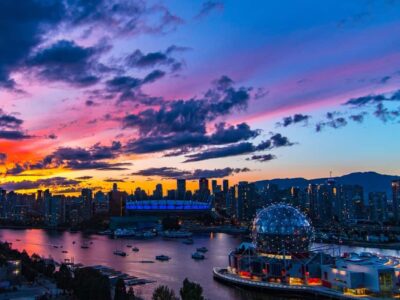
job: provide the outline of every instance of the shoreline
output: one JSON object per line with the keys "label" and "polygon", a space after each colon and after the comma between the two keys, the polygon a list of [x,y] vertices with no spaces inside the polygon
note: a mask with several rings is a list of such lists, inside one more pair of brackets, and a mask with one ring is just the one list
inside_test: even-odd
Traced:
{"label": "shoreline", "polygon": [[318,286],[319,287],[307,286],[293,286],[281,284],[264,282],[258,281],[254,281],[242,278],[235,276],[231,274],[227,274],[227,269],[215,267],[213,269],[213,275],[214,279],[228,285],[240,286],[248,289],[268,291],[282,296],[295,296],[300,294],[317,299],[362,299],[366,300],[381,299],[379,298],[366,296],[364,297],[348,295],[343,294]]}

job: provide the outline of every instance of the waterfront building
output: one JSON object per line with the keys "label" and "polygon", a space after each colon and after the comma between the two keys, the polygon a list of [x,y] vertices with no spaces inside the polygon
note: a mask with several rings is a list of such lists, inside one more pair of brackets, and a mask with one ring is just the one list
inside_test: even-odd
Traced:
{"label": "waterfront building", "polygon": [[155,190],[153,192],[153,198],[156,199],[162,199],[163,197],[163,189],[162,184],[157,184]]}
{"label": "waterfront building", "polygon": [[236,211],[236,217],[239,221],[250,220],[254,218],[258,206],[255,186],[252,182],[250,185],[247,181],[243,181],[238,183],[238,191]]}
{"label": "waterfront building", "polygon": [[227,194],[229,191],[229,180],[225,179],[223,181],[222,188],[224,193]]}
{"label": "waterfront building", "polygon": [[199,182],[198,199],[198,200],[203,201],[208,201],[209,195],[210,197],[209,182],[207,178],[200,178]]}
{"label": "waterfront building", "polygon": [[392,203],[394,219],[397,221],[400,219],[400,180],[393,180],[391,185],[392,189]]}
{"label": "waterfront building", "polygon": [[[176,199],[180,199],[182,200],[186,199],[186,180],[184,179],[177,179],[177,192]],[[156,198],[155,196],[155,199],[161,199],[161,197]]]}
{"label": "waterfront building", "polygon": [[370,192],[369,194],[368,201],[369,215],[369,219],[373,221],[377,221],[382,222],[387,220],[387,207],[388,205],[386,192]]}

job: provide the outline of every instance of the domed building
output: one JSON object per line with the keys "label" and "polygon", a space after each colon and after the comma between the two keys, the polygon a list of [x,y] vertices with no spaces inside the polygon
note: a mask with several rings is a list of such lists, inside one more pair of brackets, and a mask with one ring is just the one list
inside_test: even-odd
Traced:
{"label": "domed building", "polygon": [[283,255],[304,255],[308,253],[310,244],[313,237],[313,228],[305,215],[295,208],[286,204],[275,204],[264,209],[259,212],[253,222],[253,242],[257,251],[261,254],[269,254],[274,255],[278,254]]}

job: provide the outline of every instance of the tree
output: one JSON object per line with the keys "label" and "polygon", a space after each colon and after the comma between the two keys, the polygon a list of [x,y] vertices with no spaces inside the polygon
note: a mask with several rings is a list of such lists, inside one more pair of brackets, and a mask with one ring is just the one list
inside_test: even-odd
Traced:
{"label": "tree", "polygon": [[183,300],[205,300],[205,299],[202,294],[203,292],[203,288],[198,284],[194,282],[189,281],[186,277],[183,282],[183,286],[180,290],[180,295],[182,299]]}
{"label": "tree", "polygon": [[170,289],[166,286],[161,285],[155,289],[153,293],[152,300],[179,300],[179,298],[175,296],[175,292],[171,289]]}
{"label": "tree", "polygon": [[131,287],[130,287],[127,294],[128,298],[128,300],[134,300],[136,299],[134,291],[135,290]]}
{"label": "tree", "polygon": [[56,281],[57,283],[57,287],[65,291],[67,290],[71,290],[72,288],[72,275],[67,265],[63,264],[60,267],[59,271],[55,274]]}
{"label": "tree", "polygon": [[75,270],[75,276],[73,280],[73,292],[77,299],[82,300],[90,299],[103,300],[110,300],[111,298],[110,290],[111,290],[109,278],[101,274],[99,271],[89,267],[86,267]]}
{"label": "tree", "polygon": [[119,278],[116,283],[115,286],[115,291],[114,300],[127,300],[128,297],[127,296],[125,283],[124,283],[123,279]]}

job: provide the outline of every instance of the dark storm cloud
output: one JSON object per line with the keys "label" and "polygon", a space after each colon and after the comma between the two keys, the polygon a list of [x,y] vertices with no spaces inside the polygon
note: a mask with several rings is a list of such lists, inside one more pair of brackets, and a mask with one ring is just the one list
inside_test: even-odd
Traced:
{"label": "dark storm cloud", "polygon": [[248,160],[253,160],[263,162],[272,161],[270,160],[276,159],[276,156],[271,154],[266,154],[262,155],[254,155],[249,158],[245,159]]}
{"label": "dark storm cloud", "polygon": [[31,138],[33,137],[29,135],[22,131],[14,130],[0,130],[0,139],[13,140],[22,140]]}
{"label": "dark storm cloud", "polygon": [[173,154],[180,155],[189,151],[189,149],[200,147],[207,145],[218,145],[229,144],[254,138],[259,135],[259,130],[252,130],[246,123],[242,123],[235,126],[228,126],[224,123],[220,123],[216,125],[216,131],[210,135],[208,135],[202,132],[179,132],[171,135],[151,136],[145,137],[130,141],[126,146],[126,152],[131,153],[148,153],[164,151],[172,149],[180,148],[178,152],[174,151],[166,154],[166,156],[173,156]]}
{"label": "dark storm cloud", "polygon": [[79,86],[88,86],[97,83],[100,79],[101,74],[107,71],[107,67],[98,63],[99,55],[104,51],[106,47],[102,48],[98,47],[83,47],[76,44],[72,41],[65,40],[61,40],[45,48],[39,50],[28,59],[28,67],[35,69],[39,77],[47,81],[60,81]]}
{"label": "dark storm cloud", "polygon": [[316,132],[320,132],[326,127],[330,127],[336,129],[346,126],[348,122],[347,122],[346,118],[341,116],[343,114],[342,113],[335,111],[331,112],[327,112],[326,115],[326,120],[318,122],[315,127]]}
{"label": "dark storm cloud", "polygon": [[1,50],[0,61],[0,87],[14,89],[16,85],[15,81],[10,77],[10,73],[16,69],[28,56],[32,49],[39,45],[43,39],[44,34],[54,26],[56,26],[63,16],[65,11],[61,1],[46,1],[28,0],[21,2],[10,0],[0,1],[0,18],[1,22],[0,31],[0,46]]}
{"label": "dark storm cloud", "polygon": [[307,124],[308,120],[312,117],[308,115],[298,114],[294,114],[296,115],[285,117],[284,117],[282,121],[277,123],[278,126],[281,126],[286,127],[290,125],[295,124],[302,122],[302,123]]}
{"label": "dark storm cloud", "polygon": [[166,73],[164,71],[158,70],[154,70],[145,76],[143,80],[143,83],[151,83],[159,79],[160,79],[165,76]]}
{"label": "dark storm cloud", "polygon": [[360,112],[362,113],[350,115],[349,118],[350,119],[355,122],[360,123],[362,123],[364,120],[364,118],[367,113],[365,112]]}
{"label": "dark storm cloud", "polygon": [[247,154],[255,151],[255,147],[252,143],[246,142],[237,144],[223,147],[215,148],[211,148],[199,153],[189,154],[191,155],[186,155],[187,159],[183,162],[194,162],[206,160],[210,159],[227,157],[232,156]]}
{"label": "dark storm cloud", "polygon": [[41,179],[34,181],[30,181],[26,180],[18,182],[13,182],[13,181],[1,184],[1,187],[6,190],[13,190],[32,189],[36,189],[42,187],[65,187],[77,185],[81,182],[79,181],[62,177],[52,177],[54,178]]}
{"label": "dark storm cloud", "polygon": [[96,144],[89,148],[80,148],[62,147],[57,149],[52,153],[40,161],[35,163],[18,164],[12,169],[8,170],[8,174],[16,175],[29,170],[36,170],[56,168],[64,168],[74,170],[86,170],[91,169],[112,171],[113,170],[128,170],[131,164],[122,162],[116,163],[109,162],[106,160],[115,159],[120,155],[122,147],[121,142],[115,141],[109,146],[103,146],[99,144]]}
{"label": "dark storm cloud", "polygon": [[197,169],[193,171],[188,171],[170,167],[162,167],[160,168],[151,168],[142,170],[132,173],[132,175],[151,177],[155,176],[164,178],[168,179],[181,178],[192,180],[198,179],[203,177],[210,178],[221,178],[229,176],[236,173],[245,172],[251,171],[247,168],[229,168],[229,167],[221,169],[209,169],[211,170],[203,169]]}
{"label": "dark storm cloud", "polygon": [[[164,33],[174,29],[184,21],[173,14],[164,6],[159,4],[148,7],[144,1],[108,0],[96,0],[92,1],[80,0],[51,1],[47,0],[27,0],[23,1],[3,0],[0,4],[0,48],[2,49],[0,59],[0,87],[20,91],[10,74],[15,71],[26,70],[32,71],[29,67],[35,66],[41,78],[53,81],[63,81],[74,85],[87,86],[98,82],[101,66],[93,63],[98,60],[92,47],[81,47],[70,41],[60,41],[45,48],[41,47],[44,41],[51,41],[52,37],[61,36],[74,31],[86,32],[82,38],[87,38],[92,32],[97,32],[99,36],[103,36],[106,28],[107,38],[145,33]],[[72,61],[72,57],[76,58],[76,61]]]}
{"label": "dark storm cloud", "polygon": [[230,113],[234,110],[240,110],[246,108],[250,97],[248,88],[241,87],[237,89],[233,87],[233,82],[230,78],[223,76],[213,84],[213,88],[207,91],[202,99],[177,100],[166,102],[158,109],[150,109],[144,110],[136,114],[128,114],[123,120],[123,127],[137,129],[141,136],[157,136],[183,132],[200,133],[206,133],[206,123],[220,117]]}
{"label": "dark storm cloud", "polygon": [[291,142],[287,138],[278,133],[271,136],[269,140],[264,141],[257,145],[253,145],[252,143],[248,142],[244,142],[232,145],[221,147],[210,148],[204,151],[188,155],[186,155],[187,159],[183,162],[194,162],[217,158],[220,158],[248,154],[254,152],[289,146],[293,146],[295,144]]}
{"label": "dark storm cloud", "polygon": [[0,108],[0,128],[7,129],[19,129],[23,122],[24,121],[12,115],[8,114],[7,114],[2,110]]}
{"label": "dark storm cloud", "polygon": [[374,113],[373,111],[374,116],[375,116],[383,122],[386,123],[386,122],[395,120],[396,118],[400,116],[400,109],[396,110],[390,110],[383,105],[382,103],[378,103],[376,106]]}
{"label": "dark storm cloud", "polygon": [[76,180],[88,180],[93,178],[93,176],[79,176],[81,177],[77,177]]}
{"label": "dark storm cloud", "polygon": [[224,6],[224,5],[222,2],[218,1],[207,1],[203,3],[200,10],[196,16],[194,17],[198,19],[199,19],[204,17],[208,15],[213,11],[218,10],[223,10]]}

